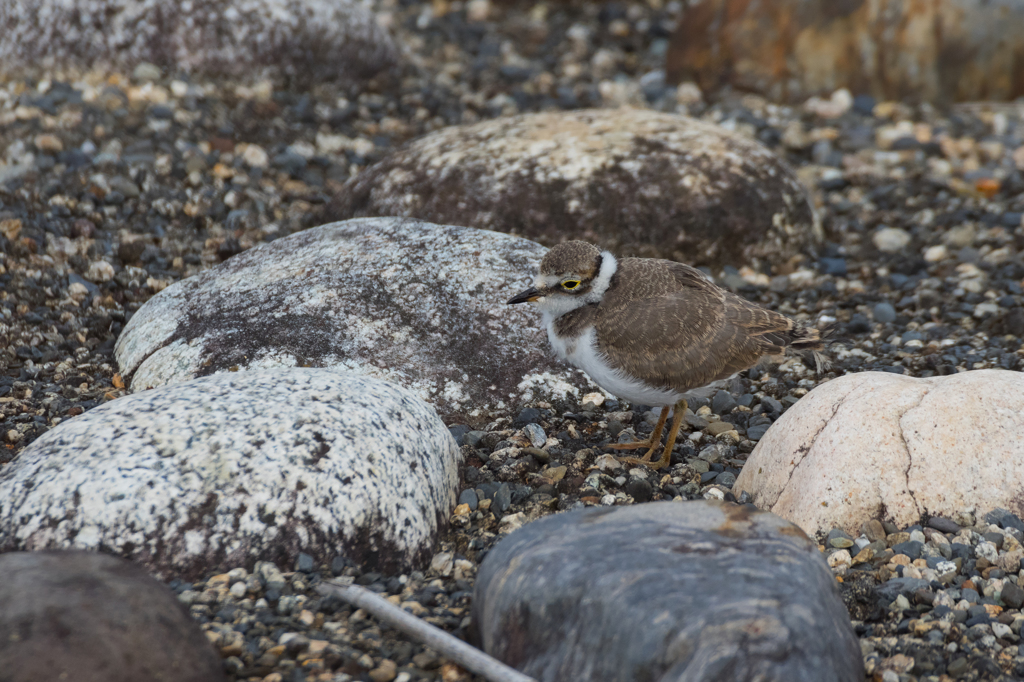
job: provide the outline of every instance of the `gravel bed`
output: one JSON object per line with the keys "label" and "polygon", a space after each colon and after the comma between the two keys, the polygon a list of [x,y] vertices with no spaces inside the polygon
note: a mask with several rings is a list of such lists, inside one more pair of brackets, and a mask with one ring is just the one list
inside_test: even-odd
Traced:
{"label": "gravel bed", "polygon": [[[53,425],[125,393],[112,356],[114,341],[135,310],[159,290],[248,248],[329,219],[328,202],[341,183],[400,143],[440,127],[518,112],[624,104],[689,113],[757,138],[784,157],[813,191],[829,241],[817,257],[791,261],[772,273],[730,268],[712,274],[750,299],[805,321],[836,324],[832,368],[819,376],[801,357],[744,373],[711,399],[693,402],[668,471],[622,468],[601,446],[649,434],[657,415],[646,407],[593,398],[567,414],[542,403],[475,430],[451,425],[467,455],[463,491],[448,534],[428,570],[398,577],[361,573],[340,560],[323,567],[300,555],[294,566],[238,568],[196,584],[170,582],[224,656],[225,666],[238,680],[473,680],[447,661],[311,588],[330,575],[347,575],[455,634],[466,635],[475,569],[499,537],[535,518],[582,505],[630,504],[662,499],[731,498],[730,489],[753,446],[772,422],[813,387],[844,372],[879,370],[922,377],[983,368],[1020,369],[1024,328],[1021,281],[1024,276],[1024,104],[962,106],[946,111],[860,97],[793,109],[728,91],[706,99],[694,87],[666,88],[659,68],[681,3],[556,5],[469,3],[398,4],[381,0],[377,8],[416,64],[396,83],[369,83],[361,92],[324,85],[302,93],[264,83],[199,82],[150,70],[77,82],[0,83],[0,466]],[[903,529],[871,524],[856,539],[833,533],[821,540],[855,621],[869,673],[882,680],[1007,680],[1024,678],[1024,657],[1018,648],[1022,616],[1021,520],[1014,515],[978,519],[966,510],[961,516]]]}

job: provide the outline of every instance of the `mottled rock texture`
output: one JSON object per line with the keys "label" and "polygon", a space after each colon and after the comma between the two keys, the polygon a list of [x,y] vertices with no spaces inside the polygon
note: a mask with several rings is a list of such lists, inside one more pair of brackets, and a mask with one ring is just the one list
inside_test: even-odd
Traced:
{"label": "mottled rock texture", "polygon": [[40,70],[73,73],[91,69],[115,68],[129,69],[144,61],[172,70],[252,79],[261,75],[280,76],[307,82],[323,81],[357,82],[398,64],[400,53],[389,34],[377,24],[371,11],[355,0],[193,0],[189,2],[164,2],[160,0],[28,0],[0,2],[0,73],[17,74]]}
{"label": "mottled rock texture", "polygon": [[411,216],[440,223],[467,225],[520,235],[551,245],[567,239],[586,239],[621,255],[669,258],[697,265],[751,264],[763,259],[778,263],[820,242],[821,232],[804,190],[791,171],[766,147],[714,125],[683,116],[636,109],[616,109],[531,114],[442,129],[395,151],[348,182],[330,208],[336,219],[367,215]]}
{"label": "mottled rock texture", "polygon": [[429,557],[439,528],[455,505],[460,454],[452,436],[430,407],[406,391],[378,380],[316,369],[278,369],[216,376],[132,395],[104,404],[45,433],[0,472],[0,549],[84,548],[118,554],[140,562],[158,574],[197,578],[215,569],[267,560],[288,566],[301,551],[324,563],[341,554],[366,566],[400,571]]}
{"label": "mottled rock texture", "polygon": [[667,75],[670,83],[694,77],[702,88],[712,90],[724,84],[758,92],[777,100],[800,101],[808,96],[826,94],[844,86],[856,94],[869,94],[881,99],[914,99],[936,102],[980,100],[1009,100],[1024,94],[1024,4],[1015,0],[937,0],[926,2],[911,0],[782,0],[758,3],[747,0],[704,0],[688,7],[673,37],[667,57]]}
{"label": "mottled rock texture", "polygon": [[534,277],[546,249],[532,242],[482,230],[437,225],[408,219],[377,218],[325,225],[245,251],[215,268],[163,290],[136,313],[117,342],[116,358],[135,391],[229,370],[279,366],[317,366],[383,378],[402,385],[434,405],[445,420],[465,419],[478,424],[493,410],[512,410],[533,399],[574,400],[595,389],[582,372],[559,364],[552,355],[537,312],[529,306],[506,306],[508,298],[522,290]]}
{"label": "mottled rock texture", "polygon": [[7,682],[39,682],[45,680],[65,680],[77,682],[136,682],[140,680],[159,680],[163,682],[214,682],[225,679],[220,658],[172,592],[137,565],[122,559],[93,552],[73,551],[10,552],[0,556],[0,657],[0,678]]}
{"label": "mottled rock texture", "polygon": [[485,651],[543,682],[556,680],[734,682],[753,680],[803,682],[860,682],[864,676],[859,646],[831,573],[813,542],[791,523],[750,506],[700,501],[655,503],[619,508],[591,508],[544,518],[516,531],[489,553],[480,569],[473,604],[473,620]]}
{"label": "mottled rock texture", "polygon": [[856,535],[865,521],[882,518],[903,528],[922,521],[924,516],[953,517],[970,508],[982,513],[1001,507],[1024,515],[1024,443],[1019,436],[1024,430],[1024,374],[1003,370],[981,370],[921,379],[881,372],[864,372],[845,376],[815,388],[780,418],[757,444],[735,484],[734,493],[749,492],[755,504],[786,518],[811,534],[839,528]]}

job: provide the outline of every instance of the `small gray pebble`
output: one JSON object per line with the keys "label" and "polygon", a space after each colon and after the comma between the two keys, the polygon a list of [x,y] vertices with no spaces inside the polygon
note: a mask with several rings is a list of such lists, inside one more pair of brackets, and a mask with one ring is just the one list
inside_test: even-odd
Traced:
{"label": "small gray pebble", "polygon": [[530,440],[533,447],[538,448],[543,447],[546,442],[547,437],[543,429],[538,424],[530,423],[523,426],[523,431]]}
{"label": "small gray pebble", "polygon": [[507,483],[503,483],[495,494],[493,500],[493,507],[496,512],[502,514],[507,511],[511,506],[511,491],[510,487]]}
{"label": "small gray pebble", "polygon": [[760,424],[748,428],[746,434],[747,438],[752,441],[759,441],[771,426],[770,424]]}
{"label": "small gray pebble", "polygon": [[478,431],[470,431],[464,434],[463,439],[463,444],[468,445],[474,448],[477,448],[481,446],[481,441],[488,432],[482,431]]}
{"label": "small gray pebble", "polygon": [[471,511],[475,511],[478,507],[479,500],[476,491],[473,489],[465,489],[460,494],[458,500],[458,505],[467,504]]}
{"label": "small gray pebble", "polygon": [[731,394],[724,390],[720,390],[715,395],[712,402],[712,409],[715,414],[722,415],[729,413],[737,406],[736,400]]}
{"label": "small gray pebble", "polygon": [[732,488],[736,480],[736,476],[730,472],[723,472],[719,474],[715,480],[715,483],[723,486],[728,488]]}
{"label": "small gray pebble", "polygon": [[315,563],[313,558],[311,555],[304,553],[299,553],[296,563],[296,571],[305,573],[309,573],[313,571],[315,567]]}
{"label": "small gray pebble", "polygon": [[875,321],[882,324],[888,324],[894,322],[896,318],[896,311],[893,305],[887,302],[883,302],[875,305],[873,309],[873,316]]}
{"label": "small gray pebble", "polygon": [[928,526],[943,533],[958,533],[960,529],[960,526],[948,518],[936,516],[929,519]]}

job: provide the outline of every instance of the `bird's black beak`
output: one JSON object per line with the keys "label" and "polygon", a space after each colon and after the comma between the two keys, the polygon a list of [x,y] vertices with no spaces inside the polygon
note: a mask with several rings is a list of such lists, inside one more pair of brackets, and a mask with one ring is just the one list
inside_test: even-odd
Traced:
{"label": "bird's black beak", "polygon": [[507,301],[507,304],[516,304],[535,301],[542,296],[541,292],[533,287],[530,288],[516,295]]}

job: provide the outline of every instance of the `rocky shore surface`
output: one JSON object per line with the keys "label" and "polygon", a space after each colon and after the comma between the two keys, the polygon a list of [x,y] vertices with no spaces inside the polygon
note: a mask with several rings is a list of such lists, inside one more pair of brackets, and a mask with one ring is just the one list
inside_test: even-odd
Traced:
{"label": "rocky shore surface", "polygon": [[[347,215],[338,215],[347,182],[409,140],[443,128],[515,114],[623,105],[691,116],[764,145],[793,168],[816,209],[824,239],[809,238],[784,262],[714,264],[709,274],[746,297],[804,321],[836,326],[831,366],[820,375],[801,357],[747,371],[709,398],[692,401],[669,469],[657,472],[621,465],[601,450],[608,442],[646,436],[658,418],[655,410],[580,391],[572,405],[535,400],[509,410],[446,420],[461,457],[457,503],[427,565],[397,574],[364,570],[349,557],[299,552],[292,561],[222,569],[200,577],[169,574],[165,580],[219,652],[229,679],[298,682],[302,680],[471,680],[458,666],[315,589],[318,582],[342,575],[458,636],[477,638],[470,615],[477,571],[497,541],[525,524],[566,509],[633,505],[661,500],[733,500],[736,480],[766,430],[818,384],[868,369],[923,379],[982,369],[1019,371],[1024,357],[1024,104],[984,104],[939,109],[839,93],[798,106],[781,106],[752,95],[666,86],[662,66],[681,3],[542,4],[438,1],[431,4],[378,2],[375,12],[403,49],[404,67],[358,85],[325,83],[299,89],[277,82],[194,77],[142,63],[129,72],[4,81],[0,90],[0,475],[32,443],[62,422],[129,394],[113,353],[119,336],[139,308],[164,289],[253,247]],[[865,673],[875,681],[1024,679],[1020,631],[1024,621],[1024,509],[967,508],[902,527],[872,519],[855,529],[822,528],[815,540],[835,578],[857,635]],[[962,399],[993,405],[972,423],[980,448],[1001,449],[988,435],[1004,407],[981,386]],[[965,407],[951,397],[938,407],[954,420]],[[515,292],[494,290],[496,304]],[[993,456],[982,466],[1006,467]]]}

